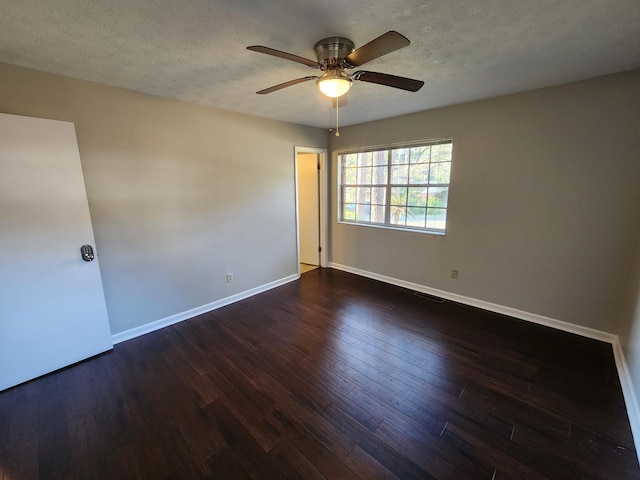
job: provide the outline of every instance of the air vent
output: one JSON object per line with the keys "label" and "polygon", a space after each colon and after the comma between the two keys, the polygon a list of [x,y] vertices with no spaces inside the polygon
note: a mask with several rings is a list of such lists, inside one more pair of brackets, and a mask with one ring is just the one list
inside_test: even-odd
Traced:
{"label": "air vent", "polygon": [[432,295],[425,293],[416,291],[414,294],[416,296],[427,299],[433,301],[437,303],[444,303],[446,299]]}

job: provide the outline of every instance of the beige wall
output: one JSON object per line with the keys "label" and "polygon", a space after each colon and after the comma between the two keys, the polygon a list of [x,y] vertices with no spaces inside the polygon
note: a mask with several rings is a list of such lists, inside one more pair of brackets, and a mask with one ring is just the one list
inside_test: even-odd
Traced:
{"label": "beige wall", "polygon": [[[332,138],[332,186],[336,185],[336,151],[363,146],[452,136],[454,143],[447,235],[441,236],[338,224],[335,188],[331,200],[331,261],[340,264],[611,333],[618,332],[623,297],[627,291],[634,254],[640,235],[640,131],[640,70],[586,81],[343,128],[339,138]],[[459,280],[450,279],[451,268],[459,269]]]}
{"label": "beige wall", "polygon": [[[163,99],[68,78],[0,64],[0,112],[75,122],[112,332],[119,333],[297,273],[296,246],[294,145],[326,148],[327,135],[324,130],[271,121]],[[226,284],[226,272],[234,272],[234,283]]]}

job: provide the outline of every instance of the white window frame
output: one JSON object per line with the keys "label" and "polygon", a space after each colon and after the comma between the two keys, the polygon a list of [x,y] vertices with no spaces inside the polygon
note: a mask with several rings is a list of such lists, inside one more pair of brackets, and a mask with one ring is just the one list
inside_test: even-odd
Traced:
{"label": "white window frame", "polygon": [[[337,215],[338,223],[379,228],[443,235],[446,233],[446,222],[448,214],[448,196],[450,188],[450,178],[453,155],[453,139],[448,137],[443,139],[429,140],[349,150],[338,152],[338,210]],[[386,155],[386,164],[378,166],[378,168],[386,167],[386,181],[382,183],[373,183],[373,173],[369,182],[359,183],[345,183],[346,170],[357,168],[358,176],[361,169],[366,169],[370,166],[345,166],[347,155],[369,153],[375,153]],[[448,175],[444,183],[441,178],[437,183],[428,174],[426,182],[411,183],[410,173],[407,173],[406,182],[393,183],[393,168],[407,165],[407,172],[415,165],[428,165],[430,170],[433,164],[442,165],[448,163]],[[438,146],[439,145],[451,145],[449,160],[434,162],[431,156],[431,148],[428,163],[423,160],[419,162],[402,164],[392,162],[393,152],[408,149]],[[442,206],[442,199],[435,199],[441,204],[429,205],[429,192],[423,206],[409,205],[409,188],[416,189],[424,189],[428,192],[432,189],[445,189],[447,198]],[[377,204],[372,203],[373,189],[377,189],[379,194],[384,189],[384,205],[380,202],[379,206],[384,206],[384,221],[371,221],[372,211]],[[345,202],[344,196],[348,189],[371,188],[368,203],[360,203],[356,201]],[[369,207],[369,221],[355,218],[345,218],[345,203],[355,208],[359,205]],[[408,212],[409,208],[420,210],[424,208],[425,214],[425,226],[407,225],[409,216]],[[392,204],[392,189],[408,189],[403,208],[401,204]],[[391,219],[392,209],[405,209],[404,224],[393,223]],[[436,221],[433,215],[430,226],[428,213],[440,210],[444,211],[444,220]],[[374,160],[370,168],[376,168]]]}

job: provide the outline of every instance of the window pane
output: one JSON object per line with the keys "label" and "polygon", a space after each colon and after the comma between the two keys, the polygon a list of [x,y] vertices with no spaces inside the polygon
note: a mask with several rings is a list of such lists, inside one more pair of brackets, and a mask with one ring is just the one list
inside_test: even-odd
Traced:
{"label": "window pane", "polygon": [[446,209],[440,208],[427,208],[427,215],[426,228],[435,228],[444,230],[446,222]]}
{"label": "window pane", "polygon": [[390,201],[391,205],[406,206],[407,202],[407,187],[391,187],[391,197]]}
{"label": "window pane", "polygon": [[349,154],[342,156],[343,160],[343,166],[346,167],[355,167],[357,164],[357,154]]}
{"label": "window pane", "polygon": [[410,187],[408,190],[408,199],[407,206],[427,207],[427,195],[428,189],[425,187]]}
{"label": "window pane", "polygon": [[366,167],[362,168],[358,168],[358,179],[357,183],[360,184],[370,184],[371,182],[372,168],[370,167]]}
{"label": "window pane", "polygon": [[425,184],[429,183],[429,164],[425,163],[419,164],[412,164],[410,167],[409,183],[414,184]]}
{"label": "window pane", "polygon": [[428,163],[430,158],[431,146],[422,146],[420,147],[413,147],[411,150],[411,155],[410,157],[411,163]]}
{"label": "window pane", "polygon": [[362,153],[358,154],[358,166],[363,167],[372,165],[372,159],[373,157],[372,152],[364,152],[366,153]]}
{"label": "window pane", "polygon": [[449,183],[450,174],[450,170],[451,162],[445,162],[443,163],[432,163],[431,165],[429,177],[429,183],[436,183],[445,184]]}
{"label": "window pane", "polygon": [[371,222],[380,223],[384,223],[385,221],[385,206],[381,206],[377,205],[379,206],[372,206],[371,209]]}
{"label": "window pane", "polygon": [[409,161],[409,155],[410,149],[406,148],[402,149],[398,149],[392,150],[392,164],[394,165],[403,164],[407,164]]}
{"label": "window pane", "polygon": [[391,182],[393,184],[405,184],[409,182],[407,182],[408,176],[408,165],[401,165],[399,166],[392,166],[392,170],[391,175],[392,175]]}
{"label": "window pane", "polygon": [[346,220],[355,220],[355,204],[349,203],[350,204],[345,203],[344,205],[343,214],[343,219]]}
{"label": "window pane", "polygon": [[371,188],[369,187],[358,187],[356,191],[357,200],[356,201],[361,204],[367,203],[371,203]]}
{"label": "window pane", "polygon": [[343,202],[348,203],[355,203],[356,199],[356,188],[354,187],[345,187],[344,190],[343,198]]}
{"label": "window pane", "polygon": [[428,193],[428,207],[447,207],[448,199],[448,187],[430,187]]}
{"label": "window pane", "polygon": [[431,148],[431,161],[436,162],[451,161],[452,151],[452,143],[446,143],[448,144],[434,145]]}
{"label": "window pane", "polygon": [[357,168],[345,168],[344,171],[343,183],[349,185],[356,184],[357,176]]}
{"label": "window pane", "polygon": [[406,221],[407,226],[418,227],[424,227],[425,225],[426,212],[427,210],[426,208],[412,207],[407,208],[407,223]]}
{"label": "window pane", "polygon": [[384,166],[382,167],[373,167],[372,172],[372,184],[386,184],[387,182],[388,166]]}
{"label": "window pane", "polygon": [[379,151],[373,152],[373,164],[374,166],[379,165],[387,165],[388,163],[388,157],[387,152],[388,151],[384,150],[383,151]]}
{"label": "window pane", "polygon": [[391,219],[390,217],[391,224],[398,225],[406,225],[406,207],[391,206],[391,211]]}
{"label": "window pane", "polygon": [[371,190],[371,203],[379,205],[386,205],[386,187],[373,187]]}
{"label": "window pane", "polygon": [[370,218],[370,205],[362,205],[358,204],[356,210],[356,221],[360,221],[369,222]]}

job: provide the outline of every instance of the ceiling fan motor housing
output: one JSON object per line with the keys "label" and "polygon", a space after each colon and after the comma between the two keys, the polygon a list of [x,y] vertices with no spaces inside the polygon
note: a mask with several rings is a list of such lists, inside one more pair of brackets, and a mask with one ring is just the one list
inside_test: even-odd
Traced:
{"label": "ceiling fan motor housing", "polygon": [[319,63],[325,67],[338,66],[348,55],[354,51],[355,45],[351,40],[341,37],[330,37],[319,41],[315,44],[314,49],[316,53],[318,63]]}

